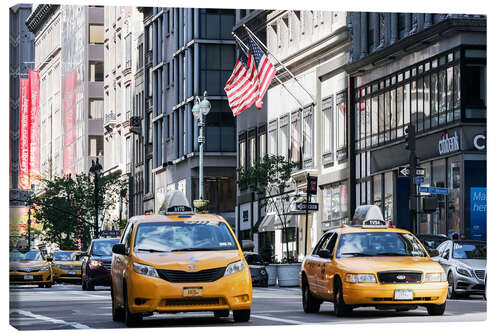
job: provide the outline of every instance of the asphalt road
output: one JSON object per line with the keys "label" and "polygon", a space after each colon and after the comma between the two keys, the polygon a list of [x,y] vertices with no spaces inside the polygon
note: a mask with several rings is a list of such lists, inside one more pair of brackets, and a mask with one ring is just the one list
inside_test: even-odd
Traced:
{"label": "asphalt road", "polygon": [[[298,288],[254,288],[251,318],[248,323],[234,323],[232,317],[216,319],[209,312],[168,314],[156,315],[145,318],[140,327],[182,327],[205,326],[291,325],[349,323],[388,323],[466,321],[477,321],[486,320],[486,302],[479,296],[448,301],[444,316],[429,317],[425,308],[404,312],[397,312],[393,310],[382,311],[371,308],[356,308],[350,317],[338,318],[334,315],[332,303],[323,303],[318,314],[305,314],[302,310],[300,291]],[[111,316],[111,304],[109,288],[99,287],[94,291],[82,291],[79,285],[56,285],[49,289],[44,289],[28,286],[10,287],[10,324],[20,330],[78,329],[93,328],[124,328],[124,323],[113,322]]]}

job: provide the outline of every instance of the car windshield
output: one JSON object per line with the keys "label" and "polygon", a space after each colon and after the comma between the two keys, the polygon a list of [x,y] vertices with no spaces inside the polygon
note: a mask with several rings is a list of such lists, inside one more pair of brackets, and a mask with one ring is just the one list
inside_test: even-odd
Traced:
{"label": "car windshield", "polygon": [[117,239],[110,239],[108,240],[100,240],[94,241],[92,251],[92,255],[97,256],[111,256],[112,254],[112,249],[113,245],[118,243],[120,241]]}
{"label": "car windshield", "polygon": [[134,248],[135,251],[163,252],[178,251],[200,251],[223,250],[233,250],[237,249],[236,243],[230,231],[225,223],[214,221],[215,222],[201,221],[184,221],[180,222],[152,223],[140,223],[136,232]]}
{"label": "car windshield", "polygon": [[77,253],[75,252],[70,252],[58,251],[54,253],[54,261],[77,261],[77,257],[76,259]]}
{"label": "car windshield", "polygon": [[25,253],[23,253],[17,250],[14,250],[10,252],[10,261],[43,261],[40,251],[34,250],[36,251],[29,251]]}
{"label": "car windshield", "polygon": [[453,259],[486,259],[486,243],[454,243],[453,250]]}
{"label": "car windshield", "polygon": [[264,265],[264,261],[262,257],[258,254],[248,254],[244,256],[246,260],[249,265]]}
{"label": "car windshield", "polygon": [[426,257],[426,252],[413,235],[407,233],[387,232],[365,232],[361,233],[351,233],[343,234],[340,239],[337,251],[337,258],[356,257],[391,256],[409,256]]}

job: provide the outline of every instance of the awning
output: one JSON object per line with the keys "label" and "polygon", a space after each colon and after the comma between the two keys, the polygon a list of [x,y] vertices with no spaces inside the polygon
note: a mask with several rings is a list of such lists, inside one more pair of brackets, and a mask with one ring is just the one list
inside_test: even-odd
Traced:
{"label": "awning", "polygon": [[[298,221],[298,216],[296,215],[285,215],[281,217],[285,221],[285,225],[287,228],[291,228],[296,227],[298,226],[297,219]],[[279,230],[283,229],[283,227],[280,218],[277,216],[276,215],[275,224],[274,222],[275,230]]]}
{"label": "awning", "polygon": [[264,216],[258,227],[258,231],[261,232],[265,232],[274,231],[275,229],[274,224],[275,216],[277,215],[271,214]]}

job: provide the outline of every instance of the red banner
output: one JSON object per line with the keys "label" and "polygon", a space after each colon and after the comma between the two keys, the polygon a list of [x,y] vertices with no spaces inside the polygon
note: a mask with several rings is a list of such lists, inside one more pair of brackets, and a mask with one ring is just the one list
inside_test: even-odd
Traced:
{"label": "red banner", "polygon": [[40,93],[40,80],[38,71],[29,70],[29,76],[31,97],[30,128],[30,137],[31,141],[30,148],[30,158],[29,162],[30,176],[31,183],[34,179],[39,180],[40,178],[40,118],[39,114],[40,108],[39,109]]}
{"label": "red banner", "polygon": [[29,79],[25,78],[20,78],[20,115],[19,148],[19,189],[30,189],[31,185],[29,177],[29,166],[31,138],[30,137],[30,94]]}

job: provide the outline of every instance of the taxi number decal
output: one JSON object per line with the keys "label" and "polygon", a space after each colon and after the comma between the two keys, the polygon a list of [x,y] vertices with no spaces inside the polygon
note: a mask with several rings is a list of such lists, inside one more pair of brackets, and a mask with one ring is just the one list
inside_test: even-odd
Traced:
{"label": "taxi number decal", "polygon": [[183,296],[186,297],[199,297],[203,296],[202,293],[202,287],[185,287],[183,290]]}

